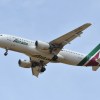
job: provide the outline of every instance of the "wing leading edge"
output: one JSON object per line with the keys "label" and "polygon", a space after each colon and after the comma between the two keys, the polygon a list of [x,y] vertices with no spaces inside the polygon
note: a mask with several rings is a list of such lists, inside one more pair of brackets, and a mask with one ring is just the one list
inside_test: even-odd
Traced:
{"label": "wing leading edge", "polygon": [[82,31],[89,27],[91,24],[92,23],[87,23],[75,29],[70,32],[69,32],[62,36],[58,38],[53,40],[53,41],[50,42],[50,44],[60,45],[61,43],[64,47],[67,43],[68,44],[74,39],[77,37],[79,37],[83,32]]}

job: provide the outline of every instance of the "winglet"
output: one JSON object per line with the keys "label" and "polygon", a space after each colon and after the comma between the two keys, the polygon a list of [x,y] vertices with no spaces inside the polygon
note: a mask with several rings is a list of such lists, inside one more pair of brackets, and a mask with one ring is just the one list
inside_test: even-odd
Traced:
{"label": "winglet", "polygon": [[83,24],[83,25],[79,27],[72,31],[76,31],[76,32],[80,30],[81,32],[93,24],[90,23],[87,23]]}
{"label": "winglet", "polygon": [[92,25],[91,23],[87,23],[85,24],[84,24],[87,28]]}
{"label": "winglet", "polygon": [[93,25],[90,23],[86,23],[87,26]]}

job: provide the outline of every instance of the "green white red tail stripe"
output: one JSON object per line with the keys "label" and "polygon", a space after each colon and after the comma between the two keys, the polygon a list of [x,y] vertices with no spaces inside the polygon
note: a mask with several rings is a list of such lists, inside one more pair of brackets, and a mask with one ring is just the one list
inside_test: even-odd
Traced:
{"label": "green white red tail stripe", "polygon": [[98,66],[99,65],[97,61],[96,63],[96,59],[100,58],[99,57],[99,52],[94,56],[85,64],[83,65],[86,66]]}
{"label": "green white red tail stripe", "polygon": [[85,58],[77,65],[80,66],[98,66],[99,64],[100,63],[96,62],[96,59],[98,59],[100,52],[100,44],[98,44]]}

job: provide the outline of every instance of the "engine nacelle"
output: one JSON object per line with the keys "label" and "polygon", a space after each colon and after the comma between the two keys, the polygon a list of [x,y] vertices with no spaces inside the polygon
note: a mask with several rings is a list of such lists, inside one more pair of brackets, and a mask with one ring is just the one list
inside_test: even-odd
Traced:
{"label": "engine nacelle", "polygon": [[40,49],[41,50],[48,50],[50,48],[50,44],[45,42],[40,41],[36,41],[35,44],[36,48]]}
{"label": "engine nacelle", "polygon": [[32,64],[30,61],[26,61],[26,60],[23,61],[19,59],[18,63],[20,67],[26,68],[30,68]]}

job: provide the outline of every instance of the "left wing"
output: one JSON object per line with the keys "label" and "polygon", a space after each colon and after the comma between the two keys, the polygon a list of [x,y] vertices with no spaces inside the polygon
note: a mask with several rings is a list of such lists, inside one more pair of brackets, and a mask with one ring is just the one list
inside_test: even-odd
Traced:
{"label": "left wing", "polygon": [[30,69],[32,69],[32,74],[37,77],[38,77],[39,74],[41,70],[40,66],[36,66]]}
{"label": "left wing", "polygon": [[45,60],[40,61],[42,60],[40,59],[35,60],[32,56],[30,59],[33,64],[31,68],[32,72],[32,76],[33,75],[37,77],[38,77],[40,73],[44,72],[46,70],[44,70],[46,65],[50,62],[48,61],[43,61]]}
{"label": "left wing", "polygon": [[[32,71],[32,74],[37,77],[39,76],[39,74],[45,71],[44,68],[46,67],[44,66],[34,66],[36,67],[31,67]],[[44,70],[44,71],[43,71],[43,70]]]}
{"label": "left wing", "polygon": [[[62,36],[50,42],[50,44],[57,46],[58,46],[58,50],[57,48],[56,53],[60,51],[63,47],[64,46],[67,44],[68,44],[77,37],[79,37],[83,32],[82,31],[89,27],[91,24],[89,23],[87,23],[75,29],[70,32],[69,32]],[[59,47],[60,47],[60,48],[59,49]]]}

